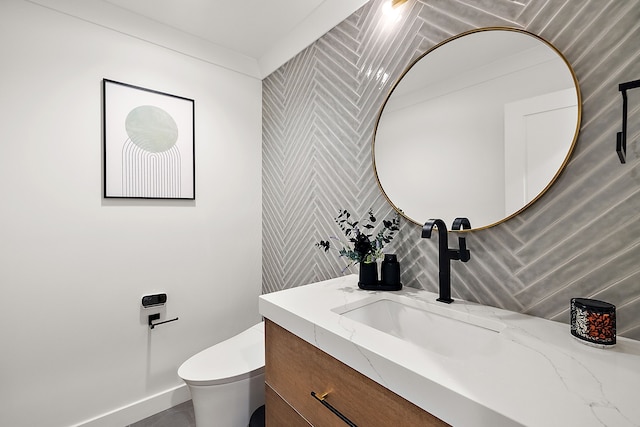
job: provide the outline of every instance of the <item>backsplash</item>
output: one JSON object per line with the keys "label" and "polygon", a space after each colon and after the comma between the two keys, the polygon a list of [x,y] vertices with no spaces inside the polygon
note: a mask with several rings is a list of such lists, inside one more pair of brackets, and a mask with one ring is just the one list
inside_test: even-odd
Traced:
{"label": "backsplash", "polygon": [[[618,334],[640,340],[640,97],[630,92],[627,164],[621,165],[615,152],[615,137],[621,126],[621,98],[617,84],[640,78],[640,0],[493,1],[410,0],[403,8],[403,19],[393,25],[385,24],[381,9],[384,0],[373,0],[265,79],[263,83],[263,292],[266,293],[343,275],[346,261],[316,248],[313,243],[332,235],[342,235],[333,220],[340,208],[364,216],[371,207],[380,217],[394,214],[379,188],[371,165],[371,144],[377,113],[391,87],[409,63],[427,49],[456,34],[478,27],[501,26],[521,28],[544,37],[561,51],[575,70],[582,91],[583,109],[580,137],[567,167],[547,193],[525,212],[495,227],[471,233],[467,239],[472,256],[470,263],[452,263],[452,292],[455,297],[568,323],[571,297],[590,297],[616,304]],[[437,291],[437,245],[420,237],[420,226],[404,221],[391,249],[400,256],[403,285]]]}

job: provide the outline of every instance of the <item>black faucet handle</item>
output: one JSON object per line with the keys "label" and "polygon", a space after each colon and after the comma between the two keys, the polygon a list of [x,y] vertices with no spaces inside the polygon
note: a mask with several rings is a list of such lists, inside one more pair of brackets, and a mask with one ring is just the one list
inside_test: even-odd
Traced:
{"label": "black faucet handle", "polygon": [[458,249],[459,256],[459,260],[463,262],[466,262],[470,260],[470,251],[467,249],[466,244],[466,240],[463,236],[458,238],[459,246],[459,251]]}
{"label": "black faucet handle", "polygon": [[454,219],[451,230],[458,230],[465,229],[469,230],[471,229],[471,225],[469,219],[464,217],[459,217]]}
{"label": "black faucet handle", "polygon": [[[463,262],[466,262],[470,260],[470,252],[466,246],[466,237],[458,236],[459,249],[458,250],[458,259]],[[464,217],[459,217],[454,219],[451,230],[465,230],[463,229],[471,230],[471,225],[469,219]]]}

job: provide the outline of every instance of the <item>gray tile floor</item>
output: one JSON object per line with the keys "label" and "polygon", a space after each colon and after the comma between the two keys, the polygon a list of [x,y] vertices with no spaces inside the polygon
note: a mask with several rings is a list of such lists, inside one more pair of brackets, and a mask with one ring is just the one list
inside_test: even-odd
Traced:
{"label": "gray tile floor", "polygon": [[147,418],[130,425],[129,427],[196,427],[192,400],[188,401]]}

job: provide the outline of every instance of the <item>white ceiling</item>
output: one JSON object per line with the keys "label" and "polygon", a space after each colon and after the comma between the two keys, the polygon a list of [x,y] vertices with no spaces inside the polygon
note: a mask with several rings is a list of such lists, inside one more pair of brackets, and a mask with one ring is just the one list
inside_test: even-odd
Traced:
{"label": "white ceiling", "polygon": [[263,78],[283,64],[365,4],[367,0],[119,0],[26,0],[102,26],[133,36],[258,78]]}
{"label": "white ceiling", "polygon": [[312,13],[324,0],[246,0],[242,1],[212,0],[104,0],[107,2],[151,19],[254,58],[261,58],[269,48],[283,38]]}

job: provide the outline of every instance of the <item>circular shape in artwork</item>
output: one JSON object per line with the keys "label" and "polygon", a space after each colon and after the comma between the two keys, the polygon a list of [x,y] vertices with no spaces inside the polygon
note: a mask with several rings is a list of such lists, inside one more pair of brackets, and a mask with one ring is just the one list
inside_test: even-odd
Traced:
{"label": "circular shape in artwork", "polygon": [[146,151],[154,153],[158,153],[166,151],[172,148],[176,143],[178,136],[178,129],[175,121],[170,114],[161,108],[149,105],[144,105],[137,107],[130,111],[126,118],[125,123],[126,132],[133,143],[137,146]]}

